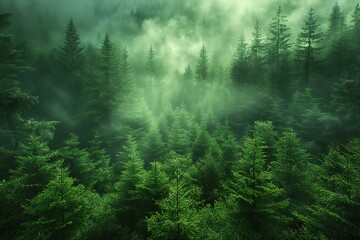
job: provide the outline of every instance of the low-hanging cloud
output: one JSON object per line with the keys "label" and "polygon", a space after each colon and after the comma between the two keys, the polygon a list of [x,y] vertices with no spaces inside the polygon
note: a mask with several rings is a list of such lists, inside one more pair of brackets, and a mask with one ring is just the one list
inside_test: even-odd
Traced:
{"label": "low-hanging cloud", "polygon": [[[172,1],[162,0],[72,0],[53,1],[45,0],[1,0],[0,5],[2,11],[13,13],[13,29],[18,38],[32,41],[33,46],[38,43],[38,48],[51,47],[60,45],[63,39],[66,23],[70,17],[74,18],[84,45],[90,43],[98,47],[105,33],[109,33],[114,42],[128,47],[132,59],[144,58],[146,50],[152,45],[157,53],[159,59],[163,59],[168,69],[177,70],[183,70],[187,64],[194,65],[201,46],[205,44],[213,63],[228,64],[235,49],[238,36],[243,32],[249,41],[256,19],[261,22],[265,37],[268,32],[268,27],[277,7],[282,4],[294,40],[303,25],[304,19],[310,7],[314,8],[320,21],[327,22],[333,5],[337,2],[348,17],[356,6],[355,2],[344,0],[330,0],[325,3],[321,0],[288,1],[282,0],[253,0],[249,1],[227,0],[176,0]],[[327,26],[322,24],[321,29],[326,30]]]}

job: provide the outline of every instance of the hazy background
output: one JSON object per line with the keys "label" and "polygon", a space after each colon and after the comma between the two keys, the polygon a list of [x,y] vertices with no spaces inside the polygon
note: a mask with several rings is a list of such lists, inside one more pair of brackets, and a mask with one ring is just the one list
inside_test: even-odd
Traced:
{"label": "hazy background", "polygon": [[[211,61],[221,65],[228,64],[235,49],[237,40],[242,30],[249,39],[255,22],[258,18],[262,25],[265,37],[268,32],[268,27],[277,7],[281,4],[288,19],[288,24],[291,29],[292,38],[295,39],[303,23],[304,18],[309,8],[313,7],[317,13],[319,22],[327,22],[332,7],[337,1],[345,13],[351,13],[357,2],[346,0],[274,0],[150,0],[64,0],[60,1],[52,0],[0,0],[0,12],[9,12],[13,14],[11,30],[19,41],[23,40],[30,41],[32,47],[41,51],[48,51],[52,46],[61,45],[65,32],[65,27],[69,18],[73,17],[84,46],[90,43],[98,47],[106,32],[110,34],[111,38],[117,43],[128,47],[131,59],[144,59],[140,58],[152,44],[160,59],[164,59],[169,69],[182,71],[187,64],[194,64],[203,43],[207,46]],[[320,26],[325,30],[327,25]]]}

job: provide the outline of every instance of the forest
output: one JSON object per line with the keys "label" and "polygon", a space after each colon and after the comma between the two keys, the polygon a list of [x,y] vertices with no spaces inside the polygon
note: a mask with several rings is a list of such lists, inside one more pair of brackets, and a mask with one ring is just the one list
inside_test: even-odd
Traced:
{"label": "forest", "polygon": [[[178,1],[155,0],[151,1],[88,1],[91,11],[80,13],[78,3],[60,1],[52,6],[42,0],[26,1],[1,0],[0,5],[0,239],[36,239],[40,240],[87,239],[162,239],[166,240],[205,239],[214,240],[259,239],[360,239],[360,4],[352,1],[342,4],[331,1],[312,0],[314,8],[299,1],[272,1],[254,0],[254,5],[216,0]],[[241,14],[230,17],[231,8],[244,7]],[[247,12],[251,6],[259,8],[262,2],[264,10]]]}

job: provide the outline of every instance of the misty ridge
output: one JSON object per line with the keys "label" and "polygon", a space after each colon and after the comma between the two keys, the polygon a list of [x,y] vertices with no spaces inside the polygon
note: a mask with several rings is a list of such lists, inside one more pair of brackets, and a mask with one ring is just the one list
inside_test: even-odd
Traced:
{"label": "misty ridge", "polygon": [[170,0],[80,0],[76,1],[22,0],[0,0],[0,239],[267,239],[360,239],[360,6],[357,2],[308,0],[304,1]]}

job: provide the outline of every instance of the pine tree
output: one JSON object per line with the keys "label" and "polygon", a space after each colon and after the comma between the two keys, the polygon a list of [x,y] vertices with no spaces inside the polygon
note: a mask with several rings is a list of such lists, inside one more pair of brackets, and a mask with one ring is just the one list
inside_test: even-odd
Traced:
{"label": "pine tree", "polygon": [[64,145],[59,152],[59,158],[63,160],[64,167],[68,168],[70,172],[70,176],[83,185],[88,188],[92,188],[96,182],[95,173],[96,169],[95,163],[91,162],[89,158],[89,152],[85,149],[80,147],[80,143],[78,137],[74,134],[70,134],[68,138],[65,140]]}
{"label": "pine tree", "polygon": [[16,149],[18,148],[20,135],[20,129],[23,122],[22,116],[25,110],[27,110],[37,103],[37,98],[23,90],[18,80],[18,75],[28,69],[28,67],[21,65],[21,54],[18,50],[14,49],[11,37],[5,33],[3,33],[4,29],[10,25],[9,16],[8,14],[0,14],[0,100],[0,121],[6,123],[6,125],[2,124],[0,130],[0,140],[6,147],[10,147]]}
{"label": "pine tree", "polygon": [[345,146],[345,151],[341,151],[339,147],[332,147],[324,159],[322,165],[315,169],[317,175],[316,179],[317,183],[314,187],[314,193],[315,203],[308,208],[306,213],[299,216],[305,223],[305,227],[311,232],[316,235],[320,234],[329,239],[357,239],[360,235],[360,219],[358,213],[360,210],[360,193],[359,186],[360,182],[359,155],[360,157],[359,139],[355,139]]}
{"label": "pine tree", "polygon": [[235,51],[231,67],[231,74],[233,83],[241,85],[248,83],[248,74],[249,70],[248,61],[248,54],[247,45],[245,41],[245,35],[242,33],[239,38],[239,39],[236,51]]}
{"label": "pine tree", "polygon": [[5,235],[9,235],[9,240],[19,230],[21,224],[26,218],[22,210],[22,205],[24,205],[42,191],[53,178],[55,173],[55,169],[58,164],[53,162],[56,156],[56,152],[50,150],[46,142],[42,141],[40,137],[31,135],[26,142],[19,145],[19,149],[15,160],[17,165],[15,169],[10,170],[10,177],[5,181],[1,182],[0,192],[2,205],[0,209],[1,221],[0,228],[0,232]]}
{"label": "pine tree", "polygon": [[351,20],[352,24],[353,33],[356,39],[354,40],[356,40],[355,44],[358,43],[360,38],[358,34],[360,34],[360,6],[358,2],[357,4],[352,15],[352,16]]}
{"label": "pine tree", "polygon": [[355,65],[355,69],[357,69],[357,76],[355,76],[360,78],[360,67],[356,67],[356,64],[359,65],[360,57],[360,7],[359,3],[358,3],[355,8],[352,15],[351,22],[352,26],[351,27],[351,35],[353,54],[353,59],[357,59],[356,63],[354,64]]}
{"label": "pine tree", "polygon": [[89,215],[91,206],[88,200],[88,194],[82,185],[74,186],[74,180],[67,175],[65,169],[59,169],[56,177],[51,181],[48,184],[42,192],[31,200],[28,204],[24,205],[24,212],[29,215],[30,219],[24,223],[25,230],[22,233],[20,239],[73,239],[82,238],[82,233],[86,225]]}
{"label": "pine tree", "polygon": [[[327,62],[328,74],[335,80],[344,74],[349,74],[350,67],[353,61],[351,58],[350,46],[347,28],[343,14],[339,5],[336,3],[333,8],[329,20],[329,28],[327,34],[327,39],[328,51],[326,57]],[[327,91],[330,92],[330,90]]]}
{"label": "pine tree", "polygon": [[233,171],[233,178],[225,185],[225,189],[228,193],[228,201],[234,205],[233,215],[242,228],[238,232],[245,238],[251,238],[276,236],[287,220],[281,212],[289,203],[285,200],[280,200],[283,190],[272,183],[274,177],[272,172],[265,168],[265,163],[266,157],[264,153],[264,146],[262,140],[257,135],[252,138],[246,138],[244,143],[243,154],[237,166]]}
{"label": "pine tree", "polygon": [[337,2],[336,2],[332,9],[332,11],[329,20],[328,39],[328,40],[332,40],[332,38],[337,37],[344,30],[345,24],[345,20],[340,7]]}
{"label": "pine tree", "polygon": [[104,85],[108,88],[105,88],[106,90],[117,85],[114,82],[115,79],[118,71],[117,67],[118,63],[116,57],[114,53],[114,49],[113,44],[108,34],[106,34],[101,46],[100,51],[101,55],[100,56],[100,69],[102,74],[104,78]]}
{"label": "pine tree", "polygon": [[205,83],[208,81],[209,75],[209,60],[208,56],[207,51],[204,44],[203,43],[202,49],[201,47],[200,53],[198,58],[195,72],[196,78],[196,80],[200,83]]}
{"label": "pine tree", "polygon": [[294,131],[290,129],[285,131],[280,137],[276,145],[276,160],[271,165],[274,176],[274,183],[278,186],[283,189],[282,198],[289,200],[289,206],[286,208],[287,214],[292,220],[290,223],[290,227],[297,229],[303,224],[297,220],[296,213],[303,213],[306,208],[302,207],[311,201],[311,178],[309,173],[310,165],[310,157],[302,145],[302,144]]}
{"label": "pine tree", "polygon": [[300,34],[297,43],[297,47],[296,52],[297,56],[297,60],[302,67],[301,76],[302,74],[302,83],[300,84],[302,88],[309,87],[309,82],[317,68],[319,68],[319,64],[320,62],[319,57],[322,48],[320,44],[321,44],[323,33],[317,31],[319,24],[317,23],[316,16],[314,11],[311,7],[308,13],[307,18]]}
{"label": "pine tree", "polygon": [[147,226],[153,238],[158,239],[172,239],[176,240],[181,239],[198,239],[200,230],[199,228],[200,218],[197,209],[199,194],[199,189],[194,186],[186,186],[178,177],[171,183],[170,190],[168,197],[158,202],[160,211],[155,213],[149,218],[147,220]]}
{"label": "pine tree", "polygon": [[121,52],[120,67],[120,74],[121,86],[124,87],[126,88],[124,89],[130,89],[133,87],[133,83],[131,82],[131,78],[130,73],[131,75],[131,69],[129,59],[129,55],[128,51],[126,47],[124,47]]}
{"label": "pine tree", "polygon": [[73,19],[71,18],[68,23],[66,28],[66,32],[63,45],[61,48],[59,58],[61,70],[64,75],[70,79],[65,79],[70,86],[75,86],[77,89],[80,85],[79,74],[81,74],[84,69],[85,65],[85,60],[83,51],[83,47],[81,47],[80,37],[75,26]]}
{"label": "pine tree", "polygon": [[274,16],[270,25],[270,30],[269,28],[270,35],[269,42],[270,40],[269,47],[269,61],[278,64],[281,62],[281,57],[283,54],[287,54],[290,46],[289,42],[290,40],[290,33],[288,33],[289,29],[286,24],[287,22],[286,16],[283,13],[281,6],[279,6]]}
{"label": "pine tree", "polygon": [[145,162],[148,165],[152,162],[161,160],[163,156],[163,151],[165,146],[156,123],[154,123],[151,127],[148,132],[144,137],[143,144],[143,154]]}
{"label": "pine tree", "polygon": [[123,150],[120,154],[125,161],[123,165],[123,169],[121,173],[120,179],[115,185],[115,189],[117,192],[117,197],[114,203],[116,208],[117,214],[119,218],[120,223],[127,225],[133,231],[139,220],[145,216],[144,208],[141,204],[143,201],[144,196],[141,195],[141,186],[143,186],[145,175],[146,177],[146,172],[144,169],[144,163],[139,154],[137,144],[132,136],[130,135]]}
{"label": "pine tree", "polygon": [[155,162],[151,162],[151,168],[147,171],[145,175],[143,184],[141,186],[141,190],[142,194],[140,195],[144,196],[144,202],[145,208],[147,213],[152,213],[155,211],[159,210],[156,202],[166,197],[168,193],[169,189],[169,179],[165,173],[163,169],[163,165],[157,161],[153,161]]}
{"label": "pine tree", "polygon": [[192,146],[192,155],[193,161],[197,161],[204,157],[209,149],[210,145],[210,137],[207,131],[206,130],[205,126],[201,125],[197,130],[197,132],[196,137]]}
{"label": "pine tree", "polygon": [[282,97],[287,98],[291,95],[290,89],[291,85],[290,66],[290,36],[289,29],[287,26],[287,21],[286,17],[283,13],[281,6],[279,6],[271,22],[269,31],[270,33],[268,48],[268,60],[270,64],[270,82],[272,90],[276,93]]}
{"label": "pine tree", "polygon": [[88,150],[89,154],[89,160],[94,166],[94,172],[92,176],[94,180],[93,187],[95,191],[102,194],[112,191],[112,185],[114,176],[113,175],[112,168],[110,165],[110,157],[107,153],[105,149],[101,147],[101,143],[100,137],[98,133],[96,133],[93,139],[90,143],[90,146]]}
{"label": "pine tree", "polygon": [[273,125],[271,121],[256,121],[254,124],[253,131],[253,135],[260,138],[263,142],[264,146],[266,146],[265,150],[264,151],[266,158],[266,166],[269,166],[270,163],[275,160],[276,145],[276,141],[278,136],[278,134],[275,130]]}
{"label": "pine tree", "polygon": [[255,24],[254,31],[253,33],[252,31],[252,41],[250,46],[249,57],[250,70],[250,74],[253,78],[254,84],[258,84],[263,83],[264,79],[263,80],[264,76],[265,66],[264,68],[265,45],[263,37],[263,33],[261,25],[258,19]]}
{"label": "pine tree", "polygon": [[148,75],[150,78],[150,85],[151,87],[154,83],[156,76],[157,78],[158,69],[158,65],[157,67],[155,56],[156,56],[152,46],[151,45],[147,53],[146,60],[147,71]]}

